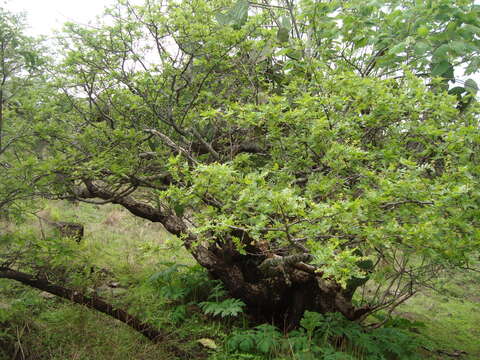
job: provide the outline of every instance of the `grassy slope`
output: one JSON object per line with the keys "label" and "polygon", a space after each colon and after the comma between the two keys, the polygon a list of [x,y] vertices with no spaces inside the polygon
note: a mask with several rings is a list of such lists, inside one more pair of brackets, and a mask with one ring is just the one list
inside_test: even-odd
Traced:
{"label": "grassy slope", "polygon": [[[85,238],[78,250],[83,257],[99,268],[107,269],[110,275],[97,280],[100,287],[108,280],[118,282],[129,290],[105,289],[102,294],[168,332],[167,343],[181,348],[193,358],[206,358],[209,352],[200,346],[196,340],[204,337],[221,336],[229,331],[230,325],[206,318],[196,309],[187,309],[187,315],[179,320],[172,318],[172,308],[145,279],[160,269],[166,261],[192,265],[193,261],[158,224],[152,224],[132,216],[120,208],[110,205],[100,207],[86,204],[75,205],[59,203],[50,203],[50,211],[43,213],[54,220],[75,221],[86,224]],[[45,298],[45,294],[16,285],[8,281],[0,281],[0,311],[15,311],[15,315],[10,314],[11,325],[8,334],[27,351],[33,354],[32,359],[171,359],[175,357],[161,344],[152,344],[124,325],[103,315],[57,299]],[[447,291],[458,297],[442,295],[432,292],[422,294],[411,300],[398,310],[403,316],[424,322],[426,327],[419,330],[430,338],[434,347],[450,351],[461,350],[469,352],[465,359],[480,359],[480,314],[479,310],[480,274],[458,274],[444,284]],[[28,226],[38,230],[38,222],[33,220]],[[429,352],[425,358],[434,358]],[[0,325],[0,340],[2,335]]]}
{"label": "grassy slope", "polygon": [[[463,359],[480,360],[480,273],[456,273],[452,277],[443,279],[444,287],[441,293],[430,290],[424,292],[411,299],[398,310],[401,316],[423,322],[426,326],[420,331],[432,342],[432,347],[454,353],[459,350],[467,352]],[[453,358],[444,356],[438,358]]]}
{"label": "grassy slope", "polygon": [[[74,221],[85,224],[85,236],[79,248],[79,252],[84,260],[115,275],[115,278],[99,279],[98,284],[102,290],[102,284],[108,280],[119,282],[122,287],[128,287],[127,291],[120,289],[105,290],[100,294],[123,306],[128,307],[132,312],[160,326],[170,334],[167,339],[168,345],[175,345],[196,356],[206,352],[197,344],[196,339],[208,336],[217,324],[200,324],[202,320],[192,316],[179,327],[174,327],[168,316],[167,309],[157,297],[152,288],[145,284],[145,279],[157,270],[162,262],[171,261],[187,264],[193,264],[191,257],[174,244],[169,244],[169,236],[159,224],[153,224],[134,217],[118,207],[109,205],[99,207],[86,204],[74,205],[51,202],[49,211],[41,213],[53,220]],[[104,315],[64,301],[49,297],[35,290],[31,290],[4,279],[0,284],[0,310],[7,312],[15,311],[9,318],[14,320],[13,340],[23,345],[24,351],[33,355],[32,359],[125,359],[171,359],[175,357],[166,350],[164,344],[154,345],[126,326]],[[31,220],[27,226],[38,229],[38,220]],[[47,234],[52,231],[48,226],[43,225]],[[4,359],[0,350],[0,360]],[[2,334],[0,325],[0,339]]]}

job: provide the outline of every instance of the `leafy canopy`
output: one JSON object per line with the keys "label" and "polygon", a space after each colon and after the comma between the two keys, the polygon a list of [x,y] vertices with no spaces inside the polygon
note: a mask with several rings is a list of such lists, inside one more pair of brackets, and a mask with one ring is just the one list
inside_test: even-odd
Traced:
{"label": "leafy canopy", "polygon": [[[471,78],[464,83],[455,78],[455,69],[465,65],[467,75],[478,71],[480,7],[468,0],[394,1],[273,1],[260,4],[243,1],[148,1],[141,7],[120,0],[93,29],[67,23],[60,46],[65,56],[56,70],[54,92],[45,111],[51,115],[36,125],[36,136],[48,145],[48,156],[28,162],[34,192],[56,197],[119,203],[137,215],[164,223],[168,230],[183,238],[202,266],[215,267],[198,249],[233,251],[237,255],[284,259],[275,270],[288,283],[294,280],[288,269],[290,256],[299,256],[327,281],[336,283],[348,295],[370,280],[370,290],[354,300],[378,308],[397,304],[412,294],[418,285],[430,281],[439,270],[453,266],[469,267],[479,250],[479,141],[477,85]],[[460,84],[449,91],[453,82]]]}

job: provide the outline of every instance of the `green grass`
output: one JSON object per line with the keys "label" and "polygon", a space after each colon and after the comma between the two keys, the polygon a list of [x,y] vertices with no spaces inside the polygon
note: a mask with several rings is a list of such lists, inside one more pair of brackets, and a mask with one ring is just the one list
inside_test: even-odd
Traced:
{"label": "green grass", "polygon": [[[0,360],[2,360],[2,344],[14,344],[18,350],[30,355],[29,359],[79,359],[86,360],[113,359],[124,360],[174,359],[178,357],[171,347],[179,349],[186,357],[194,359],[234,359],[221,349],[216,352],[201,346],[197,340],[204,338],[213,339],[220,347],[228,334],[247,323],[246,318],[224,320],[207,317],[198,306],[198,302],[206,300],[212,285],[204,273],[174,237],[165,232],[162,226],[135,217],[119,207],[112,205],[71,204],[63,202],[49,202],[40,215],[55,220],[79,222],[85,224],[85,237],[79,245],[72,244],[74,255],[65,262],[87,263],[100,271],[84,280],[81,275],[77,285],[86,291],[96,291],[110,301],[153,324],[166,333],[165,339],[159,344],[153,344],[125,325],[107,316],[60,299],[49,297],[37,291],[7,280],[0,281]],[[411,299],[397,310],[398,314],[411,320],[419,320],[426,325],[418,330],[430,341],[427,347],[453,352],[458,349],[467,352],[463,359],[476,360],[480,358],[480,273],[458,273],[443,280],[444,291],[440,293],[428,290]],[[38,218],[32,217],[21,227],[42,238]],[[425,351],[425,359],[449,359],[446,355]],[[14,230],[16,226],[0,222],[0,231]],[[187,264],[168,275],[171,263]],[[43,234],[47,237],[56,231],[44,223]],[[174,292],[182,287],[191,290],[186,296]],[[112,289],[105,285],[115,281],[121,289]],[[263,357],[243,355],[237,358],[259,359]],[[3,357],[10,360],[4,352]]]}
{"label": "green grass", "polygon": [[[431,346],[435,349],[445,350],[451,353],[460,350],[468,353],[461,358],[472,360],[480,360],[480,274],[471,272],[458,272],[443,280],[444,285],[442,291],[438,292],[431,290],[426,290],[411,299],[398,309],[399,315],[423,322],[426,326],[420,330],[431,342]],[[452,357],[439,357],[439,359]]]}
{"label": "green grass", "polygon": [[[0,314],[3,309],[3,318],[8,317],[9,325],[8,331],[3,327],[12,341],[20,345],[25,353],[34,354],[32,359],[171,359],[176,357],[167,348],[172,346],[177,347],[197,358],[205,357],[206,351],[196,342],[197,338],[206,337],[217,331],[220,323],[209,321],[198,311],[180,325],[170,321],[171,305],[158,294],[158,290],[145,280],[161,268],[166,261],[193,265],[194,261],[188,253],[181,248],[176,240],[165,232],[162,226],[138,219],[119,207],[112,205],[98,206],[87,204],[72,205],[68,203],[50,202],[47,209],[39,215],[55,221],[73,221],[85,224],[85,236],[80,245],[75,245],[78,257],[107,273],[106,277],[87,282],[86,287],[114,281],[127,289],[119,292],[114,289],[101,293],[119,306],[128,308],[133,314],[158,325],[168,333],[165,343],[153,344],[125,325],[107,316],[63,300],[47,297],[39,292],[7,280],[0,281]],[[38,219],[33,217],[22,226],[35,233],[38,238],[42,236]],[[48,237],[56,231],[43,221],[44,235]],[[37,309],[32,317],[32,308]],[[8,223],[10,230],[14,227]]]}

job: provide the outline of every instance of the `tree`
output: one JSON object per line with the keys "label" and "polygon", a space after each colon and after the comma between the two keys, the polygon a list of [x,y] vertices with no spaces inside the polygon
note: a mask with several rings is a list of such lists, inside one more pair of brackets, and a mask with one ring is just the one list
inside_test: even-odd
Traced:
{"label": "tree", "polygon": [[221,280],[232,296],[243,299],[258,320],[272,320],[288,330],[296,326],[304,311],[340,312],[350,320],[361,320],[374,311],[392,309],[413,295],[421,285],[430,284],[441,270],[457,266],[469,268],[479,249],[479,151],[478,104],[473,100],[477,85],[471,80],[448,96],[448,82],[454,80],[453,68],[466,62],[469,73],[477,70],[479,8],[470,1],[374,1],[368,4],[356,0],[321,3],[306,0],[251,3],[243,0],[227,1],[151,2],[137,7],[123,0],[107,12],[105,22],[92,29],[68,23],[62,45],[66,57],[58,68],[56,109],[60,112],[37,128],[38,135],[48,146],[48,156],[31,165],[31,173],[43,180],[34,183],[35,193],[89,202],[120,204],[136,216],[162,223],[169,232],[178,236],[200,265]]}
{"label": "tree", "polygon": [[42,40],[24,35],[25,25],[23,14],[13,14],[0,6],[0,167],[2,180],[0,184],[0,215],[4,216],[7,212],[7,206],[12,205],[17,198],[25,199],[31,195],[31,182],[37,181],[30,176],[29,167],[40,153],[41,144],[35,137],[35,123],[41,116],[39,111],[46,99],[48,85],[44,74],[48,61]]}
{"label": "tree", "polygon": [[[19,102],[15,99],[20,97],[26,88],[31,84],[34,77],[40,75],[39,71],[44,62],[40,56],[39,40],[28,37],[24,35],[24,16],[11,13],[0,7],[0,155],[6,150],[16,137],[10,134],[5,134],[5,121],[7,116],[15,117],[15,110],[21,108]],[[4,137],[9,141],[5,143]]]}

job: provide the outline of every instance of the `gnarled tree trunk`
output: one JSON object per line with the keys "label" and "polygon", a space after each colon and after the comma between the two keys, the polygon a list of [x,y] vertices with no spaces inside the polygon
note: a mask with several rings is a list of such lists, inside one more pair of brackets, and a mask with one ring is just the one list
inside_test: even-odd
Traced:
{"label": "gnarled tree trunk", "polygon": [[[231,296],[241,299],[246,303],[248,312],[259,322],[272,322],[282,329],[288,331],[297,327],[305,311],[313,311],[321,313],[340,312],[347,318],[356,321],[371,310],[368,306],[357,308],[352,304],[352,291],[344,289],[336,282],[324,279],[313,267],[301,261],[288,263],[292,256],[269,258],[261,255],[240,255],[230,248],[219,249],[214,246],[209,248],[198,246],[190,249],[199,263],[208,269],[212,276],[220,280],[228,290]],[[309,255],[297,255],[292,257],[300,260]]]}
{"label": "gnarled tree trunk", "polygon": [[260,322],[272,322],[287,331],[297,327],[305,311],[315,311],[320,313],[339,312],[351,320],[357,320],[371,310],[368,306],[355,308],[352,302],[353,289],[344,290],[337,282],[322,277],[323,273],[306,263],[310,258],[310,254],[302,253],[286,256],[272,254],[254,245],[249,235],[238,230],[232,231],[232,237],[242,238],[247,245],[246,254],[241,254],[235,247],[232,242],[224,239],[222,242],[210,241],[201,242],[190,230],[187,221],[168,210],[154,208],[129,196],[118,197],[91,181],[85,181],[86,187],[76,194],[81,198],[101,198],[123,206],[133,214],[154,222],[161,222],[170,233],[182,237],[184,244],[200,265],[207,269],[212,276],[222,281],[231,296],[244,300],[250,313]]}

